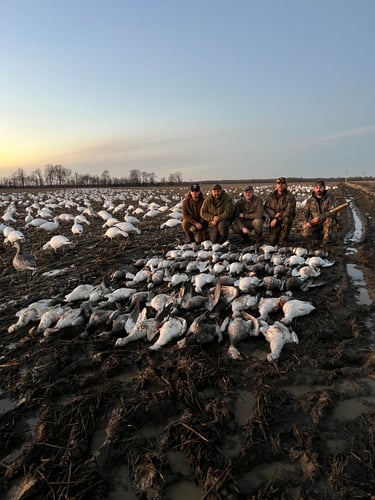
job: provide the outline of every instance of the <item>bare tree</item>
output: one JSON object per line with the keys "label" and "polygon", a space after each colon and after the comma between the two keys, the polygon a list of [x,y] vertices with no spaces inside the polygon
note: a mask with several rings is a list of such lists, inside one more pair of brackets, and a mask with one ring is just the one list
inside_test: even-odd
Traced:
{"label": "bare tree", "polygon": [[53,186],[56,177],[55,170],[55,166],[52,164],[46,164],[44,168],[46,182],[48,185],[49,186]]}
{"label": "bare tree", "polygon": [[106,186],[107,185],[111,185],[112,183],[112,182],[111,176],[108,170],[104,170],[101,175],[101,181],[102,185]]}
{"label": "bare tree", "polygon": [[18,168],[14,175],[14,180],[15,178],[16,185],[20,186],[23,188],[25,187],[26,175],[26,174],[23,168]]}
{"label": "bare tree", "polygon": [[129,179],[129,183],[133,185],[137,185],[141,183],[141,172],[137,169],[132,169],[134,170],[130,170]]}
{"label": "bare tree", "polygon": [[44,185],[43,175],[40,168],[38,168],[31,172],[30,176],[31,182],[40,187]]}
{"label": "bare tree", "polygon": [[60,186],[66,183],[68,183],[67,182],[71,175],[71,170],[67,168],[60,164],[54,166],[55,172],[55,176],[57,180],[58,185]]}

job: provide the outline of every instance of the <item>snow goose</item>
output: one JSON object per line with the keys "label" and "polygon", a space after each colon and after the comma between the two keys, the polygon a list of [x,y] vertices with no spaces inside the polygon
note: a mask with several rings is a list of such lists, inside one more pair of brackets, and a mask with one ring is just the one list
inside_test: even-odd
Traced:
{"label": "snow goose", "polygon": [[239,360],[243,359],[237,347],[240,341],[251,336],[259,336],[259,323],[257,319],[251,315],[243,311],[242,311],[240,316],[233,319],[228,318],[222,323],[221,330],[222,332],[227,331],[229,338],[228,356],[232,359]]}
{"label": "snow goose", "polygon": [[260,321],[260,332],[262,333],[269,344],[271,351],[267,356],[267,360],[277,366],[278,360],[281,354],[282,349],[286,343],[298,343],[299,341],[297,336],[295,332],[289,329],[287,326],[280,322],[276,321],[270,326],[264,321]]}
{"label": "snow goose", "polygon": [[163,346],[170,342],[175,338],[179,338],[186,332],[187,328],[187,323],[185,319],[180,317],[172,317],[163,323],[159,331],[159,336],[157,340],[154,344],[149,347],[150,350],[158,350]]}
{"label": "snow goose", "polygon": [[56,231],[59,227],[59,220],[58,216],[55,216],[53,220],[54,221],[48,221],[43,223],[38,226],[37,225],[38,229],[41,229],[47,232],[52,232]]}
{"label": "snow goose", "polygon": [[128,233],[115,226],[112,226],[105,231],[104,237],[111,239],[111,240],[119,238],[128,238]]}
{"label": "snow goose", "polygon": [[[158,324],[155,318],[147,318],[147,309],[145,306],[139,314],[138,305],[133,309],[131,316],[134,314],[134,318],[132,318],[132,322],[127,321],[125,326],[128,333],[127,337],[118,338],[115,343],[115,347],[122,347],[126,345],[130,342],[146,338],[150,341],[154,338],[157,333]],[[133,326],[129,326],[131,322]]]}
{"label": "snow goose", "polygon": [[62,235],[55,235],[45,244],[43,245],[42,249],[45,250],[52,249],[56,252],[59,249],[65,247],[73,247],[75,246],[73,242],[72,242],[66,237]]}
{"label": "snow goose", "polygon": [[35,321],[39,321],[43,313],[48,310],[53,306],[55,301],[52,299],[42,299],[32,303],[27,306],[16,313],[18,320],[15,324],[11,325],[8,329],[8,333],[12,333],[20,329],[25,326],[31,322]]}
{"label": "snow goose", "polygon": [[311,302],[294,299],[290,299],[282,305],[282,309],[285,316],[280,320],[283,324],[288,325],[292,322],[294,318],[304,316],[310,314],[314,309],[315,311],[315,306]]}

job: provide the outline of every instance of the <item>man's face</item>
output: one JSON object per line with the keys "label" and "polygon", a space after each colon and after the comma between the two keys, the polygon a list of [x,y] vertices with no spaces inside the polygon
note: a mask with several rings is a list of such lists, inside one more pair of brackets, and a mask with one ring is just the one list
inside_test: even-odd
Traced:
{"label": "man's face", "polygon": [[214,199],[219,199],[221,195],[221,190],[219,189],[213,189],[211,192]]}
{"label": "man's face", "polygon": [[253,197],[254,193],[253,191],[244,191],[243,194],[245,200],[248,201]]}
{"label": "man's face", "polygon": [[325,188],[320,184],[316,184],[313,189],[316,196],[316,197],[321,198],[323,195]]}
{"label": "man's face", "polygon": [[191,192],[191,196],[194,201],[198,201],[199,197],[200,191],[194,191],[196,190],[192,191]]}
{"label": "man's face", "polygon": [[277,182],[276,187],[276,188],[279,194],[280,193],[281,193],[287,189],[287,183],[284,181],[279,181],[281,182]]}

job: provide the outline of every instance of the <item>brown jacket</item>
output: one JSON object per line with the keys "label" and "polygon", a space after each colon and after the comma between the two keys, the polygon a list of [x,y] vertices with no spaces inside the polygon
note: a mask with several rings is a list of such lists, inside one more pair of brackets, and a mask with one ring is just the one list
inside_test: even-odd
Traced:
{"label": "brown jacket", "polygon": [[187,221],[188,223],[193,225],[199,223],[206,227],[207,225],[206,221],[201,217],[200,212],[204,199],[203,195],[200,191],[200,195],[198,200],[196,203],[192,198],[190,192],[189,192],[183,201],[182,207],[182,211],[183,221]]}

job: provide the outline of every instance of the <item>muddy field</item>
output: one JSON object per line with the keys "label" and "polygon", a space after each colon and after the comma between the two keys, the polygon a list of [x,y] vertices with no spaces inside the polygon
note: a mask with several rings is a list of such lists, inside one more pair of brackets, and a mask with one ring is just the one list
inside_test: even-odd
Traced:
{"label": "muddy field", "polygon": [[[113,289],[125,286],[126,272],[135,274],[151,256],[162,256],[183,242],[181,227],[159,229],[165,217],[140,220],[141,234],[132,234],[126,239],[113,241],[103,238],[102,219],[93,216],[81,236],[75,238],[75,246],[56,253],[40,250],[49,237],[32,227],[24,249],[36,256],[38,269],[34,276],[18,276],[12,266],[13,248],[1,245],[0,428],[0,497],[6,499],[189,499],[375,499],[375,289],[374,266],[375,228],[375,195],[348,183],[334,191],[339,203],[349,199],[352,207],[341,213],[339,244],[326,249],[333,266],[321,269],[320,286],[293,292],[294,297],[310,301],[317,307],[311,314],[293,320],[292,325],[300,343],[285,345],[278,364],[268,362],[269,345],[262,335],[242,340],[239,347],[244,360],[228,358],[228,339],[204,343],[191,339],[183,349],[174,340],[157,351],[149,349],[151,343],[144,338],[115,349],[115,341],[125,333],[100,334],[107,329],[102,323],[83,335],[86,325],[68,327],[47,336],[37,331],[38,320],[10,332],[9,327],[17,322],[16,312],[37,300],[52,298],[58,304],[79,284],[99,285],[104,279]],[[130,312],[130,298],[110,304],[113,311]],[[297,218],[290,247],[302,246]],[[154,287],[154,293],[174,293],[166,281]],[[178,201],[185,190],[168,191],[169,199]],[[183,312],[189,325],[201,311]],[[231,251],[241,251],[241,242],[231,237]],[[139,292],[147,288],[144,282],[135,285]],[[21,216],[15,229],[24,227]],[[224,188],[240,192],[237,185]],[[280,319],[281,313],[274,313],[273,320]],[[223,310],[221,319],[231,312]]]}

